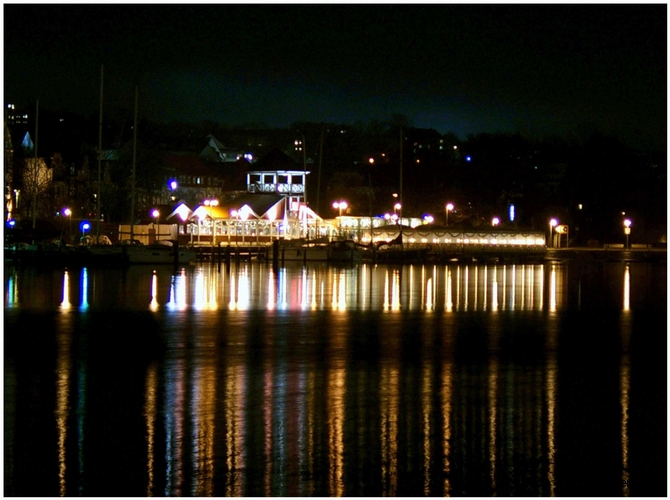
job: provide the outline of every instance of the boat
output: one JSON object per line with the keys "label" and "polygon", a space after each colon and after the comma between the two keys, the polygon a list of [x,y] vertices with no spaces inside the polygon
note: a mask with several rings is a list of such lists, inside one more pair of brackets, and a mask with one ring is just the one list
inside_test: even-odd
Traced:
{"label": "boat", "polygon": [[84,256],[82,260],[90,264],[110,265],[127,264],[175,264],[184,265],[194,261],[198,258],[195,250],[191,248],[180,247],[171,240],[161,240],[149,245],[144,245],[135,240],[130,245],[128,239],[115,245],[92,245],[85,247]]}
{"label": "boat", "polygon": [[196,251],[191,248],[180,247],[171,240],[159,240],[158,242],[148,245],[123,245],[122,248],[129,264],[177,264],[184,265],[196,261],[197,257]]}
{"label": "boat", "polygon": [[275,259],[279,262],[312,262],[317,261],[321,262],[342,263],[357,263],[362,261],[363,254],[359,247],[355,242],[350,240],[337,241],[311,240],[298,239],[296,240],[286,240],[278,242],[273,246],[269,256],[271,260]]}

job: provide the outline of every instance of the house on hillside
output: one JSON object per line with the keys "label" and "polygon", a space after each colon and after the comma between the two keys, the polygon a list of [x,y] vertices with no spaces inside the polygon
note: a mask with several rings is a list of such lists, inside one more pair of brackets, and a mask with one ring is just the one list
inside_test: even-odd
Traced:
{"label": "house on hillside", "polygon": [[175,153],[171,153],[164,156],[165,180],[160,202],[167,203],[171,201],[182,200],[188,204],[193,205],[201,203],[206,199],[222,199],[226,197],[226,192],[245,191],[245,178],[249,163],[243,158],[234,162],[218,163],[205,161],[199,156]]}
{"label": "house on hillside", "polygon": [[225,147],[220,141],[210,134],[208,136],[208,142],[198,155],[198,158],[208,162],[223,163],[234,163],[241,159],[245,159],[250,162],[253,159],[249,153]]}

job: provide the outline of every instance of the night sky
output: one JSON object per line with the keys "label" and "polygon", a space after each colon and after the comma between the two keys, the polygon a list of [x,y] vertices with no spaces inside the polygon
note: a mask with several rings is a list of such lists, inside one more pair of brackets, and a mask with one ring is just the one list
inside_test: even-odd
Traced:
{"label": "night sky", "polygon": [[576,136],[597,131],[616,136],[634,146],[665,149],[667,128],[667,5],[662,4],[446,5],[388,5],[164,4],[59,5],[4,4],[4,100],[21,105],[40,99],[40,107],[89,114],[99,107],[100,64],[105,66],[105,113],[117,106],[133,107],[134,84],[139,84],[142,116],[158,121],[213,121],[225,125],[260,123],[279,128],[298,121],[349,123],[388,119],[393,114],[405,114],[414,126],[455,133],[460,137],[481,132],[514,132]]}

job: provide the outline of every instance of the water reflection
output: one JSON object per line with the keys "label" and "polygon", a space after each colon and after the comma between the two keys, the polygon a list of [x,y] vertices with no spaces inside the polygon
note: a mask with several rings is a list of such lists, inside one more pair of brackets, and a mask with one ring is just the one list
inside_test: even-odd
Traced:
{"label": "water reflection", "polygon": [[[102,432],[124,437],[124,455],[139,458],[142,474],[135,472],[126,494],[145,496],[435,496],[550,495],[571,493],[567,477],[561,482],[561,469],[568,470],[575,445],[568,436],[572,393],[564,392],[581,385],[573,371],[580,361],[565,342],[573,332],[565,313],[582,306],[588,282],[565,265],[429,266],[331,268],[323,266],[269,269],[260,264],[244,264],[229,271],[203,266],[189,270],[135,269],[123,278],[101,271],[62,271],[47,277],[11,271],[6,277],[6,308],[43,308],[49,303],[56,312],[53,363],[42,372],[10,349],[6,418],[13,435],[6,441],[10,494],[26,493],[29,488],[15,478],[27,466],[16,449],[44,450],[57,458],[55,472],[33,472],[54,483],[50,495],[95,494],[104,484],[121,481],[122,458],[109,458],[110,477],[94,466],[111,445],[99,449]],[[611,375],[613,412],[602,411],[604,426],[615,423],[618,494],[629,495],[631,477],[635,477],[635,435],[631,422],[636,400],[630,348],[635,332],[636,290],[651,286],[636,279],[637,267],[625,264],[616,270],[615,325],[605,338],[621,339],[620,351],[603,347],[603,356],[616,356]],[[25,432],[35,408],[24,401],[35,397],[16,390],[25,384],[43,401],[50,401],[48,432]],[[112,315],[119,324],[102,331],[98,314],[117,299],[127,305]],[[120,343],[112,356],[114,369],[95,371],[96,362],[107,358],[107,349],[91,349],[91,342]],[[129,296],[105,295],[101,287],[123,284]],[[106,411],[126,416],[107,428],[99,422]],[[122,396],[108,393],[119,377],[124,381]],[[49,284],[26,294],[23,281]],[[142,349],[147,339],[159,339],[160,348]],[[42,376],[51,384],[33,383]],[[129,307],[142,313],[127,316]]]}
{"label": "water reflection", "polygon": [[[366,265],[341,269],[324,266],[309,268],[282,268],[276,273],[262,263],[246,264],[228,272],[204,265],[191,270],[182,269],[175,274],[163,269],[133,268],[121,277],[96,274],[91,281],[88,268],[77,271],[62,271],[61,307],[65,309],[77,302],[83,311],[96,306],[135,308],[144,305],[153,312],[163,308],[171,311],[198,310],[307,310],[369,310],[406,311],[410,310],[483,311],[497,310],[518,311],[543,311],[546,288],[551,311],[564,308],[567,297],[567,273],[565,267],[557,264],[543,265],[477,266],[423,266],[379,267]],[[49,297],[43,289],[40,294],[24,296],[22,290],[36,285],[35,276],[23,276],[14,270],[6,274],[5,291],[5,306],[37,305],[38,300],[47,305]],[[137,292],[146,292],[146,299],[127,301],[133,294],[132,288]],[[120,286],[123,291],[116,300],[106,290]],[[548,265],[549,280],[545,282],[545,269]],[[77,280],[76,272],[80,273],[77,287],[71,284]]]}
{"label": "water reflection", "polygon": [[630,347],[632,324],[631,326],[630,297],[630,266],[627,262],[624,272],[623,308],[621,322],[622,352],[620,364],[620,394],[621,416],[621,437],[622,459],[622,492],[623,496],[630,496],[629,452],[629,441],[628,428],[629,424],[630,384]]}

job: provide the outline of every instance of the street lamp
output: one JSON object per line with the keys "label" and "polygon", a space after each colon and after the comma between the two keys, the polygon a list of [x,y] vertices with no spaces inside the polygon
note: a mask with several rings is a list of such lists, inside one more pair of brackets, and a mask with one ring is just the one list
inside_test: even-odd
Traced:
{"label": "street lamp", "polygon": [[176,197],[175,192],[178,186],[178,184],[177,180],[173,179],[171,179],[168,184],[168,186],[171,192],[171,201],[176,201]]}
{"label": "street lamp", "polygon": [[632,225],[632,221],[629,219],[625,219],[623,222],[624,228],[624,232],[626,236],[626,248],[628,249],[630,248],[629,241],[629,236],[631,232],[630,226]]}
{"label": "street lamp", "polygon": [[69,218],[69,232],[71,235],[72,229],[72,212],[70,208],[66,208],[63,210],[63,214]]}
{"label": "street lamp", "polygon": [[452,203],[448,203],[445,208],[446,210],[446,224],[448,227],[448,213],[454,209],[454,205]]}
{"label": "street lamp", "polygon": [[341,237],[342,229],[342,223],[341,218],[342,214],[342,210],[347,208],[348,206],[347,202],[342,200],[333,203],[333,208],[337,209],[339,212],[338,223],[339,221],[339,231]]}
{"label": "street lamp", "polygon": [[159,235],[160,228],[157,229],[156,226],[157,225],[160,214],[159,210],[158,209],[154,209],[151,214],[154,219],[154,223],[156,235],[156,241],[160,240]]}
{"label": "street lamp", "polygon": [[553,229],[558,223],[557,219],[553,218],[549,221],[550,229],[550,237],[551,245],[553,248]]}
{"label": "street lamp", "polygon": [[401,209],[401,205],[400,203],[396,203],[394,206],[394,214],[398,219],[400,223],[401,221],[399,213]]}

